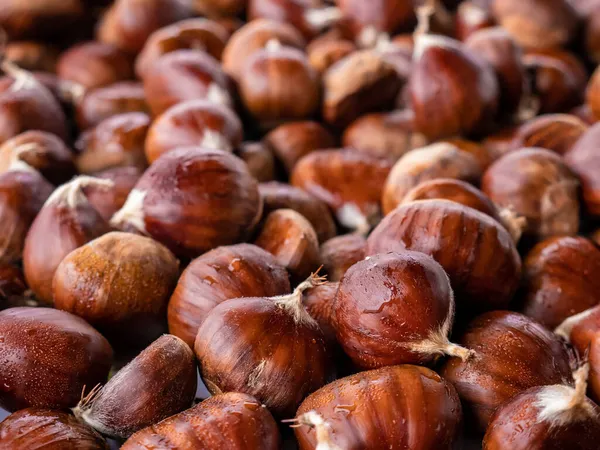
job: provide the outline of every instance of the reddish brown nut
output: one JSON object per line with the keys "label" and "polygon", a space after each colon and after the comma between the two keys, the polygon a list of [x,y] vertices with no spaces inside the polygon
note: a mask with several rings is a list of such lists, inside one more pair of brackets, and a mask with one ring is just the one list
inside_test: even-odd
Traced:
{"label": "reddish brown nut", "polygon": [[37,449],[88,450],[105,450],[109,448],[106,442],[99,434],[80,422],[72,415],[68,413],[49,409],[32,407],[23,409],[11,415],[0,423],[0,450],[28,450]]}
{"label": "reddish brown nut", "polygon": [[20,134],[4,142],[0,147],[0,173],[8,170],[15,155],[19,155],[19,158],[27,164],[38,171],[41,175],[55,185],[61,184],[69,180],[75,173],[75,166],[73,162],[73,154],[61,139],[50,133],[32,130]]}
{"label": "reddish brown nut", "polygon": [[267,409],[255,398],[249,395],[240,393],[227,393],[214,396],[183,412],[169,418],[157,424],[139,431],[129,438],[121,448],[125,450],[162,450],[166,445],[183,450],[193,450],[192,443],[206,443],[215,448],[226,448],[230,450],[278,450],[281,443],[277,424]]}
{"label": "reddish brown nut", "polygon": [[366,255],[366,238],[359,234],[345,234],[347,235],[338,236],[328,240],[323,243],[320,250],[320,259],[324,269],[327,274],[330,281],[339,281],[350,267],[359,261],[363,260]]}
{"label": "reddish brown nut", "polygon": [[106,11],[99,22],[96,32],[97,40],[111,44],[129,53],[136,54],[142,50],[147,39],[153,32],[165,26],[190,17],[191,11],[188,5],[177,0],[116,0]]}
{"label": "reddish brown nut", "polygon": [[115,438],[126,438],[145,427],[153,425],[166,418],[182,411],[192,404],[196,390],[197,379],[195,357],[188,345],[180,339],[171,335],[163,335],[155,341],[118,372],[103,386],[99,387],[83,398],[73,410],[76,417],[86,424],[105,435]]}
{"label": "reddish brown nut", "polygon": [[560,48],[569,42],[575,35],[578,25],[578,16],[570,1],[565,0],[492,0],[491,4],[493,13],[497,22],[510,33],[521,46],[534,49],[543,49]]}
{"label": "reddish brown nut", "polygon": [[89,202],[98,212],[103,219],[108,222],[111,218],[124,204],[129,194],[143,173],[137,167],[118,167],[94,174],[96,178],[112,181],[113,187],[108,189],[91,186],[84,187],[84,192]]}
{"label": "reddish brown nut", "polygon": [[15,297],[23,295],[27,289],[27,287],[22,270],[12,264],[0,263],[0,309],[4,309],[11,306],[11,300]]}
{"label": "reddish brown nut", "polygon": [[314,121],[300,121],[282,124],[273,130],[265,136],[264,141],[273,151],[278,160],[283,164],[288,174],[291,173],[297,162],[304,156],[316,150],[332,148],[336,143],[334,136],[320,124]]}
{"label": "reddish brown nut", "polygon": [[25,240],[23,255],[23,264],[25,276],[28,284],[39,300],[51,305],[53,301],[52,282],[56,269],[62,260],[72,251],[92,240],[110,231],[110,227],[88,201],[83,192],[83,188],[87,186],[94,186],[107,189],[112,187],[112,182],[84,176],[80,176],[56,189],[46,202],[36,217],[31,226]]}
{"label": "reddish brown nut", "polygon": [[242,240],[252,232],[262,213],[262,204],[257,183],[250,174],[244,162],[231,154],[217,150],[207,150],[196,147],[186,147],[172,151],[160,158],[145,172],[129,195],[126,204],[112,217],[111,224],[119,229],[127,229],[153,237],[179,255],[196,256],[218,246],[232,244]]}
{"label": "reddish brown nut", "polygon": [[151,121],[146,113],[133,112],[113,116],[102,121],[97,126],[82,133],[75,144],[79,153],[76,159],[76,165],[79,172],[87,174],[117,167],[132,166],[142,171],[147,167],[145,152],[145,140]]}
{"label": "reddish brown nut", "polygon": [[176,284],[179,273],[179,263],[167,248],[152,239],[128,233],[110,232],[78,248],[67,255],[56,269],[52,284],[54,306],[59,309],[71,312],[104,330],[112,337],[116,335],[123,343],[146,344],[154,340],[162,332],[167,302]]}
{"label": "reddish brown nut", "polygon": [[316,197],[311,195],[303,190],[283,183],[274,182],[260,184],[259,189],[261,197],[263,201],[264,210],[263,215],[265,216],[274,210],[287,208],[295,210],[309,220],[316,232],[320,242],[324,242],[336,235],[336,227],[334,221],[326,203]]}
{"label": "reddish brown nut", "polygon": [[574,7],[578,9],[581,7],[580,15],[582,16],[584,29],[580,41],[584,48],[586,57],[592,62],[596,64],[600,63],[600,10],[599,3],[595,0],[584,0],[578,1],[576,0],[572,2]]}
{"label": "reddish brown nut", "polygon": [[131,57],[113,45],[94,41],[90,41],[72,47],[62,54],[57,65],[57,74],[61,79],[68,80],[82,86],[86,89],[91,89],[108,85],[117,82],[133,78],[133,61]]}
{"label": "reddish brown nut", "polygon": [[309,276],[311,272],[315,271],[320,267],[319,243],[316,233],[310,222],[299,213],[291,209],[279,209],[270,213],[265,219],[260,233],[253,243],[274,255],[279,264],[285,267],[291,275],[293,283],[297,284]]}
{"label": "reddish brown nut", "polygon": [[115,115],[131,112],[140,112],[149,113],[149,108],[146,102],[144,92],[143,85],[138,82],[131,82],[125,81],[95,89],[88,92],[76,102],[75,106],[76,110],[76,120],[81,131],[97,125],[104,120]]}
{"label": "reddish brown nut", "polygon": [[449,359],[442,368],[441,375],[455,386],[465,410],[465,417],[480,431],[485,430],[495,410],[503,403],[529,388],[560,383],[571,378],[570,357],[565,345],[558,337],[541,325],[521,314],[505,311],[494,311],[482,315],[473,320],[459,341],[461,345],[474,351],[474,356],[465,361],[456,357]]}
{"label": "reddish brown nut", "polygon": [[246,142],[241,144],[239,148],[234,153],[245,162],[251,175],[259,182],[268,182],[274,180],[276,176],[275,158],[273,152],[269,146],[265,145],[261,142]]}
{"label": "reddish brown nut", "polygon": [[582,237],[556,237],[545,240],[534,247],[527,256],[524,262],[524,275],[523,292],[524,300],[522,312],[552,330],[569,317],[600,304],[600,250],[590,241]]}
{"label": "reddish brown nut", "polygon": [[593,116],[596,120],[600,118],[600,69],[597,68],[594,72],[588,83],[586,93],[586,104],[592,112]]}
{"label": "reddish brown nut", "polygon": [[265,47],[266,43],[271,40],[278,40],[282,45],[297,48],[304,48],[306,44],[301,34],[292,25],[264,19],[259,19],[247,23],[234,33],[227,43],[222,55],[223,68],[228,75],[238,82],[245,74],[244,67],[249,57],[259,50]]}
{"label": "reddish brown nut", "polygon": [[579,218],[578,179],[557,154],[547,150],[535,148],[528,148],[509,153],[498,160],[486,171],[482,179],[482,191],[501,207],[509,208],[527,220],[524,233],[532,237],[540,239],[556,235],[573,235],[579,231]]}
{"label": "reddish brown nut", "polygon": [[323,74],[333,65],[350,54],[357,50],[356,46],[352,41],[343,39],[331,40],[319,40],[315,39],[307,46],[307,53],[310,65],[320,74]]}
{"label": "reddish brown nut", "polygon": [[316,320],[330,346],[338,346],[333,325],[334,318],[333,313],[333,307],[336,294],[339,286],[339,282],[326,282],[326,283],[316,286],[304,292],[303,297],[303,303],[305,308],[312,318]]}
{"label": "reddish brown nut", "polygon": [[243,139],[242,125],[236,114],[227,107],[219,104],[215,104],[208,100],[193,100],[175,105],[156,118],[149,129],[145,147],[146,156],[149,163],[153,163],[162,155],[180,147],[191,146],[198,146],[209,149],[231,151],[239,145]]}
{"label": "reddish brown nut", "polygon": [[442,142],[408,152],[397,161],[390,172],[383,189],[381,200],[384,214],[388,214],[401,203],[409,190],[424,181],[440,178],[454,178],[477,184],[482,174],[482,169],[476,158],[471,154],[461,150],[456,146],[448,143]]}
{"label": "reddish brown nut", "polygon": [[[400,365],[358,373],[335,381],[313,393],[300,405],[295,422],[299,424],[307,424],[316,429],[316,433],[305,426],[294,429],[301,450],[311,450],[315,448],[396,448],[416,449],[420,447],[447,450],[452,449],[459,437],[462,418],[460,401],[454,387],[429,368],[410,365]],[[402,392],[402,396],[391,395],[386,397],[385,406],[380,403],[382,392]]]}
{"label": "reddish brown nut", "polygon": [[306,55],[301,51],[295,48],[282,46],[280,42],[272,40],[268,42],[264,48],[255,51],[246,61],[242,68],[243,76],[238,80],[241,99],[245,107],[262,128],[268,129],[286,121],[306,119],[312,117],[318,109],[320,102],[320,80],[318,74],[309,64]]}
{"label": "reddish brown nut", "polygon": [[246,0],[191,0],[191,8],[196,14],[203,15],[210,17],[220,18],[221,17],[233,17],[238,15],[243,12],[247,5],[248,1]]}
{"label": "reddish brown nut", "polygon": [[600,123],[590,127],[565,155],[565,161],[571,170],[578,176],[582,186],[583,198],[587,212],[594,216],[600,215],[600,179],[598,169],[600,166],[600,155],[597,150],[600,137]]}
{"label": "reddish brown nut", "polygon": [[287,272],[275,259],[271,254],[251,244],[239,244],[237,245],[220,247],[209,252],[196,259],[185,269],[169,302],[168,312],[169,332],[184,340],[191,347],[197,334],[197,330],[211,310],[217,305],[226,300],[244,297],[267,297],[287,294],[291,290]]}
{"label": "reddish brown nut", "polygon": [[509,232],[496,221],[487,215],[468,207],[446,200],[423,200],[402,205],[387,215],[373,231],[367,241],[367,256],[390,251],[416,250],[432,256],[448,272],[458,303],[458,312],[476,311],[502,308],[508,305],[519,283],[521,274],[521,261]]}
{"label": "reddish brown nut", "polygon": [[204,99],[233,108],[233,102],[227,75],[223,72],[218,61],[205,52],[194,50],[177,50],[168,53],[157,59],[147,70],[143,79],[146,100],[152,112],[156,117],[171,107],[187,100]]}
{"label": "reddish brown nut", "polygon": [[470,154],[476,158],[480,165],[483,170],[487,169],[491,164],[494,160],[488,149],[482,144],[474,141],[461,138],[449,138],[442,141],[453,145],[457,147],[461,150]]}
{"label": "reddish brown nut", "polygon": [[455,23],[455,31],[457,39],[464,42],[473,34],[480,30],[495,26],[490,10],[480,5],[477,1],[469,0],[460,3],[456,12]]}
{"label": "reddish brown nut", "polygon": [[31,71],[55,72],[58,55],[58,51],[53,46],[35,41],[16,41],[7,43],[4,50],[4,57],[23,69]]}
{"label": "reddish brown nut", "polygon": [[0,407],[13,411],[32,406],[60,409],[75,406],[79,400],[84,389],[105,381],[112,363],[113,352],[109,342],[85,321],[69,313],[48,308],[15,307],[0,312],[0,353],[3,363],[0,367]]}
{"label": "reddish brown nut", "polygon": [[151,67],[161,56],[170,52],[183,49],[202,50],[216,59],[220,60],[224,48],[229,37],[229,33],[225,27],[215,21],[202,18],[183,20],[155,31],[147,40],[143,49],[136,58],[135,71],[138,77],[142,79]]}
{"label": "reddish brown nut", "polygon": [[538,147],[553,151],[561,155],[566,154],[585,132],[589,128],[587,124],[577,117],[570,114],[549,114],[540,116],[529,121],[519,127],[513,140],[512,145],[513,149],[519,149],[525,147]]}
{"label": "reddish brown nut", "polygon": [[370,112],[392,107],[401,86],[402,82],[394,65],[386,60],[385,56],[373,49],[353,52],[333,65],[324,73],[323,80],[324,93],[322,114],[324,119],[330,124],[339,128],[344,128],[361,115]]}

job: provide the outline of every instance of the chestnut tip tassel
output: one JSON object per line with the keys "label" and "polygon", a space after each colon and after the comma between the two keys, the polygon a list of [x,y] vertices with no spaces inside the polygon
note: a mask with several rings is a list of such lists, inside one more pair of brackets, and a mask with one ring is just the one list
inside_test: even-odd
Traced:
{"label": "chestnut tip tassel", "polygon": [[273,299],[278,306],[283,309],[291,315],[296,323],[309,326],[316,328],[320,328],[316,320],[312,318],[305,308],[303,302],[303,292],[317,286],[323,285],[326,281],[327,277],[318,275],[321,268],[320,266],[318,270],[313,273],[304,281],[297,286],[291,294],[274,297]]}
{"label": "chestnut tip tassel", "polygon": [[344,450],[332,442],[330,425],[315,411],[311,410],[293,419],[285,420],[281,421],[284,423],[291,423],[290,428],[297,428],[303,426],[308,426],[315,429],[317,444],[315,450]]}

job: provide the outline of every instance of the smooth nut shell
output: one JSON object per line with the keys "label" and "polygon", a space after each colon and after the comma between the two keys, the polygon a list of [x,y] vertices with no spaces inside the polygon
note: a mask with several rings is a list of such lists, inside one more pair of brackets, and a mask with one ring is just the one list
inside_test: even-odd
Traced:
{"label": "smooth nut shell", "polygon": [[512,147],[514,150],[526,147],[535,147],[542,148],[553,151],[561,155],[565,155],[586,131],[589,127],[584,121],[577,117],[569,114],[549,114],[537,117],[521,125],[518,129],[512,143]]}
{"label": "smooth nut shell", "polygon": [[350,267],[359,261],[363,260],[366,255],[366,238],[359,234],[346,234],[329,239],[321,245],[320,252],[320,259],[329,281],[339,281]]}
{"label": "smooth nut shell", "polygon": [[129,194],[142,174],[138,168],[134,167],[119,167],[110,169],[94,174],[95,178],[106,179],[112,181],[114,186],[108,189],[94,186],[88,186],[83,189],[89,202],[99,213],[104,220],[109,221],[114,214],[124,205]]}

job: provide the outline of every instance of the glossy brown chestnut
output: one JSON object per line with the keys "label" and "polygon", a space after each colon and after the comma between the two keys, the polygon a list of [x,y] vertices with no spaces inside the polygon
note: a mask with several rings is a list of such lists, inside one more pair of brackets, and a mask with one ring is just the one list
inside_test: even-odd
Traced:
{"label": "glossy brown chestnut", "polygon": [[394,165],[388,176],[383,189],[381,201],[384,214],[388,214],[401,203],[408,192],[421,182],[441,178],[452,178],[478,184],[482,174],[482,167],[474,156],[449,143],[443,142],[410,151],[400,158]]}
{"label": "glossy brown chestnut", "polygon": [[30,71],[55,72],[58,55],[57,49],[52,46],[35,41],[16,41],[7,43],[4,50],[4,57],[23,69]]}
{"label": "glossy brown chestnut", "polygon": [[187,100],[204,99],[233,108],[233,102],[227,75],[223,72],[218,61],[203,51],[183,49],[170,52],[160,57],[146,70],[143,80],[146,100],[152,112],[156,117],[171,107]]}
{"label": "glossy brown chestnut", "polygon": [[226,448],[230,450],[278,450],[281,443],[277,424],[266,407],[255,398],[249,395],[240,393],[225,393],[208,399],[185,411],[138,432],[129,438],[121,448],[125,450],[162,450],[166,446],[183,450],[194,450],[199,444],[205,448]]}
{"label": "glossy brown chestnut", "polygon": [[209,149],[231,151],[241,143],[243,139],[242,125],[236,114],[226,106],[214,103],[209,100],[199,99],[178,104],[170,108],[154,120],[149,130],[145,146],[146,157],[149,163],[156,161],[160,156],[177,148],[187,146],[198,146]]}
{"label": "glossy brown chestnut", "polygon": [[[308,414],[316,414],[327,424],[331,445],[323,448],[355,450],[366,448],[371,450],[398,449],[428,449],[451,450],[458,440],[462,418],[460,401],[453,386],[429,368],[409,365],[400,365],[358,373],[335,381],[320,389],[308,397],[298,409],[296,423],[302,424]],[[318,427],[316,433],[308,427],[302,426],[294,429],[301,450],[313,450],[320,440],[321,434]],[[381,395],[400,391],[402,395]]]}
{"label": "glossy brown chestnut", "polygon": [[258,190],[258,184],[250,174],[244,162],[231,154],[218,150],[208,150],[197,147],[184,147],[172,151],[160,158],[143,174],[130,194],[124,206],[111,218],[111,224],[117,228],[128,229],[153,237],[179,255],[196,256],[215,247],[236,243],[251,233],[262,215],[262,203]]}
{"label": "glossy brown chestnut", "polygon": [[583,198],[587,212],[593,216],[600,216],[600,179],[598,169],[600,166],[600,154],[596,151],[600,137],[600,123],[590,127],[565,155],[565,161],[568,166],[578,177],[581,183]]}
{"label": "glossy brown chestnut", "polygon": [[94,186],[107,189],[112,187],[111,181],[84,176],[80,176],[68,183],[57,188],[48,199],[32,223],[26,238],[23,253],[23,266],[26,279],[29,286],[39,300],[51,305],[53,301],[52,282],[56,269],[62,260],[72,251],[92,240],[110,231],[110,227],[107,223],[87,200],[82,189],[87,186]]}
{"label": "glossy brown chestnut", "polygon": [[15,266],[14,265],[2,263],[0,266],[0,310],[10,306],[11,304],[10,300],[16,296],[22,296],[27,289],[27,287],[22,270]]}
{"label": "glossy brown chestnut", "polygon": [[13,411],[32,406],[55,408],[63,408],[75,406],[79,400],[83,390],[106,380],[112,361],[113,351],[107,340],[82,319],[66,312],[45,308],[15,307],[0,312],[0,356],[4,362],[0,369],[0,407]]}
{"label": "glossy brown chestnut", "polygon": [[233,298],[252,297],[268,297],[287,294],[291,290],[287,272],[275,259],[271,254],[252,244],[239,244],[230,246],[223,246],[206,253],[192,261],[182,274],[175,290],[169,302],[168,311],[169,332],[183,339],[192,348],[199,327],[212,309],[222,302]]}
{"label": "glossy brown chestnut", "polygon": [[559,338],[540,324],[521,314],[505,311],[494,311],[483,314],[472,321],[459,341],[461,345],[474,351],[474,356],[465,361],[455,356],[446,362],[441,371],[441,375],[455,386],[465,410],[465,420],[471,419],[474,426],[480,431],[485,430],[495,410],[501,405],[520,393],[531,387],[558,384],[571,379],[570,357],[565,345]]}
{"label": "glossy brown chestnut", "polygon": [[367,241],[367,255],[393,251],[401,252],[405,249],[419,251],[432,256],[444,269],[449,275],[458,304],[457,309],[460,314],[471,314],[475,311],[503,308],[508,305],[519,283],[521,272],[521,261],[509,232],[496,221],[487,215],[454,202],[445,200],[421,200],[402,205],[387,215],[373,231]]}
{"label": "glossy brown chestnut", "polygon": [[597,68],[592,75],[588,83],[586,93],[586,104],[590,109],[595,119],[600,119],[600,69]]}
{"label": "glossy brown chestnut", "polygon": [[271,149],[271,148],[261,142],[246,142],[241,144],[239,148],[234,153],[245,162],[251,175],[259,182],[268,182],[274,180],[276,176],[275,158]]}
{"label": "glossy brown chestnut", "polygon": [[501,207],[509,208],[527,220],[524,233],[537,239],[541,239],[556,235],[573,235],[579,231],[579,218],[578,179],[557,154],[548,150],[537,148],[525,148],[508,154],[496,161],[485,173],[482,179],[482,191]]}
{"label": "glossy brown chestnut", "polygon": [[99,434],[80,422],[72,415],[65,412],[42,408],[30,407],[14,413],[0,423],[0,450],[36,450],[40,449],[55,450],[105,450],[109,448],[106,442]]}
{"label": "glossy brown chestnut", "polygon": [[303,297],[303,304],[307,311],[317,322],[329,344],[332,346],[338,346],[333,325],[333,307],[336,294],[339,286],[339,282],[326,282],[304,292]]}
{"label": "glossy brown chestnut", "polygon": [[332,238],[324,242],[320,249],[320,260],[323,265],[324,270],[328,275],[328,280],[333,281],[339,281],[350,267],[359,261],[363,260],[366,255],[366,238],[359,234],[347,234]]}
{"label": "glossy brown chestnut", "polygon": [[160,334],[164,327],[164,315],[169,297],[175,286],[179,272],[179,263],[168,249],[152,239],[128,233],[110,232],[80,247],[68,254],[56,268],[52,284],[54,306],[59,309],[71,312],[98,326],[112,336],[116,333],[122,342],[136,345],[151,342]]}
{"label": "glossy brown chestnut", "polygon": [[456,11],[455,24],[455,33],[457,39],[464,42],[472,35],[478,31],[484,29],[494,26],[494,20],[489,9],[482,6],[476,1],[468,0],[460,3]]}
{"label": "glossy brown chestnut", "polygon": [[92,186],[84,187],[84,193],[89,202],[99,213],[102,218],[108,222],[115,213],[124,205],[129,194],[142,174],[136,167],[118,167],[94,174],[94,177],[97,178],[111,181],[113,185],[111,188]]}
{"label": "glossy brown chestnut", "polygon": [[274,210],[286,208],[295,210],[309,220],[316,232],[320,242],[328,240],[336,235],[336,226],[326,203],[301,189],[284,183],[276,182],[260,183],[259,190],[263,203],[264,210],[263,215],[267,215]]}
{"label": "glossy brown chestnut", "polygon": [[259,297],[238,298],[223,302],[213,308],[200,327],[194,345],[195,354],[199,361],[201,376],[212,395],[223,392],[243,392],[254,396],[271,410],[277,417],[291,417],[305,397],[328,382],[333,374],[331,359],[324,336],[317,323],[308,313],[302,303],[302,292],[320,283],[322,279],[314,275],[299,285],[292,294],[273,298]]}
{"label": "glossy brown chestnut", "polygon": [[73,409],[75,416],[83,422],[103,434],[116,438],[126,438],[145,427],[150,426],[189,407],[192,403],[195,395],[197,378],[194,354],[186,343],[173,335],[163,335],[155,341],[112,377],[105,385],[94,390]]}
{"label": "glossy brown chestnut", "polygon": [[323,74],[333,65],[350,54],[357,50],[356,46],[352,41],[343,39],[329,40],[319,40],[315,39],[310,43],[306,49],[310,65],[320,74]]}
{"label": "glossy brown chestnut", "polygon": [[566,154],[585,132],[589,128],[587,124],[579,118],[570,114],[547,114],[535,118],[525,123],[519,127],[513,140],[512,146],[515,150],[525,147],[538,147],[553,151],[561,155]]}
{"label": "glossy brown chestnut", "polygon": [[367,4],[359,0],[336,0],[336,3],[345,17],[350,21],[352,29],[360,41],[369,41],[366,35],[373,34],[377,34],[382,32],[392,34],[400,30],[410,28],[415,22],[415,15],[412,4],[393,0],[375,0]]}

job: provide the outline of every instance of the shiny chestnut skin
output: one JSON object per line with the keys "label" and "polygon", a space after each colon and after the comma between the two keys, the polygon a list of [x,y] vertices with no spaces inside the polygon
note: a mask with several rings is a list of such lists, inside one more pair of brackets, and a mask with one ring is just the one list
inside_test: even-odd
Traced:
{"label": "shiny chestnut skin", "polygon": [[183,49],[203,50],[215,59],[220,60],[224,48],[229,37],[229,33],[225,27],[215,21],[202,18],[194,18],[180,21],[155,31],[147,40],[142,50],[137,57],[135,65],[135,71],[138,77],[143,79],[146,73],[157,60],[163,55],[170,52]]}
{"label": "shiny chestnut skin", "polygon": [[151,121],[150,117],[144,113],[135,112],[116,115],[108,118],[81,134],[76,142],[75,147],[79,152],[76,158],[76,165],[79,172],[89,174],[117,167],[133,166],[142,171],[147,167],[145,152],[145,141]]}
{"label": "shiny chestnut skin", "polygon": [[129,195],[124,207],[116,213],[110,221],[113,226],[151,236],[165,245],[178,255],[193,257],[218,246],[232,244],[242,240],[252,232],[262,213],[262,202],[258,190],[258,184],[250,174],[244,162],[231,154],[218,150],[208,150],[197,147],[183,147],[172,151],[160,158],[146,170]]}
{"label": "shiny chestnut skin", "polygon": [[490,10],[484,7],[476,1],[468,0],[460,3],[456,11],[455,22],[455,33],[457,39],[464,42],[472,35],[478,31],[484,29],[494,26],[494,21]]}
{"label": "shiny chestnut skin", "polygon": [[328,280],[333,281],[339,281],[351,266],[365,258],[366,244],[366,238],[359,234],[346,234],[329,239],[322,244],[320,250],[320,259],[323,266],[324,270],[328,275]]}
{"label": "shiny chestnut skin", "polygon": [[545,385],[558,384],[571,379],[570,356],[564,343],[555,335],[540,324],[522,314],[506,311],[492,311],[475,318],[459,340],[461,345],[474,351],[476,355],[465,361],[455,357],[448,360],[442,368],[440,374],[455,386],[465,410],[465,420],[471,419],[473,424],[480,431],[485,430],[495,410],[502,404],[528,388]]}
{"label": "shiny chestnut skin", "polygon": [[133,61],[131,57],[113,45],[94,41],[90,41],[73,46],[60,55],[57,65],[57,75],[62,79],[74,82],[86,89],[91,89],[112,84],[119,81],[133,79]]}
{"label": "shiny chestnut skin", "polygon": [[453,178],[477,184],[482,174],[482,167],[474,156],[447,142],[443,142],[409,151],[395,163],[386,180],[383,190],[381,200],[384,214],[387,214],[402,202],[404,197],[410,190],[421,182],[439,178]]}
{"label": "shiny chestnut skin", "polygon": [[420,251],[433,257],[448,272],[457,300],[457,310],[459,314],[506,307],[510,301],[518,285],[521,274],[521,261],[510,234],[496,221],[487,215],[454,202],[445,200],[421,200],[402,205],[387,215],[373,231],[367,241],[367,256],[383,252],[409,250]]}
{"label": "shiny chestnut skin", "polygon": [[588,83],[586,91],[586,105],[590,109],[593,116],[596,119],[600,118],[600,70],[597,68],[592,75]]}
{"label": "shiny chestnut skin", "polygon": [[35,450],[39,449],[56,450],[105,450],[109,448],[106,442],[99,434],[80,422],[72,415],[68,413],[45,408],[31,407],[17,411],[0,423],[0,450]]}
{"label": "shiny chestnut skin", "polygon": [[241,393],[226,393],[214,396],[188,409],[157,424],[139,431],[129,438],[121,448],[125,450],[162,450],[166,445],[182,450],[193,450],[197,448],[196,443],[206,448],[226,448],[232,450],[276,450],[280,448],[280,437],[277,424],[268,410],[254,397]]}
{"label": "shiny chestnut skin", "polygon": [[507,154],[490,166],[482,178],[482,191],[487,195],[499,206],[510,208],[527,220],[524,232],[537,240],[556,235],[575,235],[579,228],[579,218],[578,179],[557,154],[548,150],[535,148],[526,148]]}
{"label": "shiny chestnut skin", "polygon": [[306,49],[310,65],[320,74],[323,74],[333,65],[358,49],[352,41],[344,39],[326,39],[320,40],[316,38],[308,45]]}
{"label": "shiny chestnut skin", "polygon": [[126,438],[145,427],[150,426],[189,407],[193,401],[196,390],[197,379],[195,357],[188,345],[180,339],[171,335],[163,335],[151,344],[118,372],[90,398],[82,400],[73,411],[77,418],[103,434],[116,438]]}
{"label": "shiny chestnut skin", "polygon": [[197,99],[206,99],[229,107],[233,106],[232,96],[230,92],[229,79],[222,70],[218,61],[205,52],[191,49],[171,51],[157,59],[146,71],[143,78],[144,88],[146,100],[154,116],[158,116],[172,106],[182,102]]}
{"label": "shiny chestnut skin", "polygon": [[86,92],[84,96],[75,103],[75,110],[77,124],[82,131],[97,125],[104,120],[115,115],[131,112],[143,112],[149,114],[150,110],[146,102],[142,83],[131,81],[122,81]]}
{"label": "shiny chestnut skin", "polygon": [[259,182],[268,182],[274,180],[276,176],[276,164],[275,157],[271,148],[261,142],[243,142],[240,146],[234,153],[245,162],[251,175]]}
{"label": "shiny chestnut skin", "polygon": [[336,143],[335,137],[319,123],[314,121],[298,121],[283,124],[275,128],[264,137],[264,142],[270,147],[277,158],[284,166],[288,174],[291,173],[297,162],[304,156],[316,150],[332,148]]}
{"label": "shiny chestnut skin", "polygon": [[68,181],[75,173],[75,166],[73,160],[73,155],[71,151],[61,139],[55,135],[43,131],[31,130],[20,134],[4,142],[0,147],[0,171],[5,171],[10,167],[11,159],[15,153],[19,153],[20,159],[39,172],[45,178],[53,184],[58,185]]}
{"label": "shiny chestnut skin", "polygon": [[96,186],[88,186],[84,188],[84,192],[89,202],[99,213],[102,218],[108,222],[115,213],[124,205],[129,194],[143,173],[137,167],[117,167],[94,174],[95,178],[110,180],[113,184],[113,188],[100,188]]}
{"label": "shiny chestnut skin", "polygon": [[397,2],[393,0],[376,0],[368,4],[358,0],[336,0],[336,4],[340,9],[343,14],[350,22],[351,28],[356,35],[360,36],[362,31],[372,29],[377,32],[381,32],[392,33],[400,30],[409,28],[415,23],[415,15],[411,4],[403,2]]}
{"label": "shiny chestnut skin", "polygon": [[4,50],[5,58],[23,69],[30,71],[55,72],[58,56],[58,52],[55,47],[36,41],[16,41],[7,43]]}
{"label": "shiny chestnut skin", "polygon": [[513,149],[519,149],[525,147],[538,147],[553,151],[561,155],[566,154],[586,131],[589,127],[582,119],[570,114],[545,114],[532,119],[526,122],[519,127],[514,137],[512,144]]}
{"label": "shiny chestnut skin", "polygon": [[168,307],[169,332],[184,340],[191,347],[197,334],[197,330],[211,310],[217,305],[228,299],[246,297],[275,296],[289,293],[291,289],[286,270],[270,253],[252,244],[239,244],[220,247],[208,252],[192,261],[182,274],[172,295]]}
{"label": "shiny chestnut skin", "polygon": [[320,242],[324,242],[336,235],[336,226],[326,203],[318,198],[299,188],[284,183],[273,181],[275,182],[261,183],[259,186],[259,191],[263,202],[264,216],[275,210],[285,208],[293,209],[301,214],[310,221],[316,232]]}
{"label": "shiny chestnut skin", "polygon": [[524,303],[522,309],[523,313],[549,328],[553,329],[569,317],[592,307],[600,303],[600,250],[588,239],[581,237],[556,237],[542,241],[531,250],[524,261],[523,272],[523,289]]}
{"label": "shiny chestnut skin", "polygon": [[177,104],[167,110],[153,121],[148,133],[145,145],[146,156],[149,163],[153,163],[162,155],[180,147],[196,145],[210,149],[229,151],[241,144],[243,137],[242,125],[236,114],[226,106],[214,103],[205,99],[196,99]]}
{"label": "shiny chestnut skin", "polygon": [[[310,395],[301,405],[296,417],[313,410],[321,416],[329,426],[332,443],[347,450],[356,450],[367,448],[374,450],[395,449],[451,449],[457,441],[462,420],[460,400],[453,386],[429,368],[410,365],[400,365],[362,372],[334,381]],[[307,427],[298,427],[294,430],[301,450],[314,450],[317,440],[315,433]],[[383,404],[382,392],[401,392],[403,395],[387,395]]]}
{"label": "shiny chestnut skin", "polygon": [[10,411],[14,411],[31,406],[54,408],[74,407],[80,398],[83,388],[93,386],[106,380],[112,361],[113,354],[111,346],[105,338],[81,318],[65,312],[47,308],[15,307],[0,312],[0,354],[5,362],[0,368],[0,406]]}
{"label": "shiny chestnut skin", "polygon": [[191,0],[191,6],[193,11],[198,14],[210,17],[233,17],[238,15],[243,12],[247,5],[247,0]]}
{"label": "shiny chestnut skin", "polygon": [[578,177],[581,183],[584,204],[587,212],[591,215],[595,217],[600,215],[600,180],[597,169],[600,164],[600,159],[596,150],[600,136],[600,123],[590,127],[565,155],[564,160],[569,167]]}

